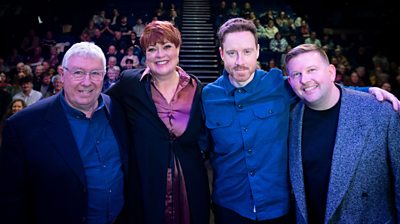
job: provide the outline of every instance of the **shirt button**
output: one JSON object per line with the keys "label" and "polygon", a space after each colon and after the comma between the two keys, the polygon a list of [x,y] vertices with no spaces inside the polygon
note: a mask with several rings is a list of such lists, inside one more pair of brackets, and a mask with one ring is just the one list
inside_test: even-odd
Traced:
{"label": "shirt button", "polygon": [[238,106],[239,109],[242,109],[243,107],[242,103],[241,105],[240,103]]}
{"label": "shirt button", "polygon": [[273,110],[271,109],[269,109],[268,112],[269,114],[273,114]]}
{"label": "shirt button", "polygon": [[243,93],[244,92],[243,89],[238,89],[239,94],[240,93]]}
{"label": "shirt button", "polygon": [[252,149],[248,149],[248,153],[251,154],[253,152]]}
{"label": "shirt button", "polygon": [[248,132],[248,128],[243,128],[244,133],[245,132]]}
{"label": "shirt button", "polygon": [[249,172],[250,176],[254,176],[255,175],[255,171],[251,171]]}

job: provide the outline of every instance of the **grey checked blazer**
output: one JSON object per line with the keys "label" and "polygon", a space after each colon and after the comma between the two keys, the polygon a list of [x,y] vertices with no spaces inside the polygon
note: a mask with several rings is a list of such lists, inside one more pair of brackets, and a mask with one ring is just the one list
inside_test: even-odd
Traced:
{"label": "grey checked blazer", "polygon": [[[342,95],[336,140],[332,160],[331,173],[328,190],[325,219],[324,223],[400,223],[400,117],[387,102],[379,102],[370,94],[342,88]],[[293,109],[291,113],[289,143],[289,166],[291,182],[295,198],[296,210],[296,223],[307,223],[308,218],[306,205],[301,152],[302,124],[304,105],[301,101]]]}

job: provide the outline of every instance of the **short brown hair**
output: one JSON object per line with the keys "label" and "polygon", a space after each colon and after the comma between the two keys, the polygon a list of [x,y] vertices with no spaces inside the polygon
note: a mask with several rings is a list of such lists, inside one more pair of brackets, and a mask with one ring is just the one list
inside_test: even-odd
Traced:
{"label": "short brown hair", "polygon": [[292,49],[286,54],[285,59],[285,65],[289,63],[289,61],[295,57],[304,53],[311,52],[318,52],[327,64],[329,64],[329,59],[325,51],[321,48],[314,44],[301,44]]}
{"label": "short brown hair", "polygon": [[219,43],[221,48],[223,48],[223,44],[225,36],[230,33],[247,31],[252,33],[255,39],[255,43],[257,46],[258,42],[258,39],[256,34],[257,32],[256,28],[253,22],[245,19],[243,18],[232,18],[227,21],[219,28],[218,35]]}
{"label": "short brown hair", "polygon": [[146,26],[140,38],[140,43],[143,49],[145,50],[151,45],[156,45],[154,44],[159,43],[163,44],[165,41],[169,41],[175,45],[176,47],[180,47],[182,41],[181,38],[181,34],[179,30],[171,23],[167,21],[154,21],[146,25]]}

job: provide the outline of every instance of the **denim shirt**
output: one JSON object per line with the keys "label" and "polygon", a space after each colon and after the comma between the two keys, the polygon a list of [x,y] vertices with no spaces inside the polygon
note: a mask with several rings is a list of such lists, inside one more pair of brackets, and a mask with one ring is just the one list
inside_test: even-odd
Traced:
{"label": "denim shirt", "polygon": [[297,98],[282,74],[281,70],[273,69],[269,72],[261,70],[256,70],[253,80],[244,87],[236,88],[230,82],[226,71],[214,82],[207,85],[204,89],[202,95],[206,124],[211,134],[214,146],[211,150],[211,161],[214,171],[213,202],[220,206],[230,209],[244,217],[254,220],[264,220],[276,218],[289,213],[289,197],[290,193],[288,167],[288,148],[287,143],[290,105],[295,102]]}

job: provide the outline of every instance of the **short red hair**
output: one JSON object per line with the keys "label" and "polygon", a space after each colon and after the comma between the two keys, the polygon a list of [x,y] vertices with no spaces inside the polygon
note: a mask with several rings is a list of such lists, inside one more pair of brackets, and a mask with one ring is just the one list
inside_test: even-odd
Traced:
{"label": "short red hair", "polygon": [[143,49],[145,50],[150,46],[159,43],[163,44],[167,41],[173,43],[176,47],[180,47],[182,41],[181,38],[181,34],[179,30],[171,23],[167,21],[154,21],[146,25],[146,26],[140,38],[140,43]]}

